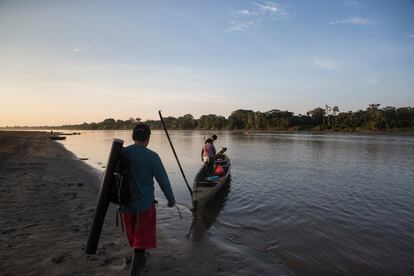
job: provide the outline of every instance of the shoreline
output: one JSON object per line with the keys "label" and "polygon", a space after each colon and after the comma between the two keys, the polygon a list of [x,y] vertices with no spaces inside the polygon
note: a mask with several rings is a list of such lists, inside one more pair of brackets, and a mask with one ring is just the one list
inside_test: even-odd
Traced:
{"label": "shoreline", "polygon": [[[89,256],[83,252],[88,236],[100,183],[99,179],[102,173],[80,160],[61,144],[48,139],[48,133],[21,131],[19,132],[0,132],[0,177],[1,184],[0,205],[0,270],[3,275],[129,275],[129,263],[132,250],[127,245],[125,234],[115,226],[115,205],[110,206],[105,221],[97,254]],[[265,252],[259,251],[246,245],[234,243],[218,228],[214,226],[209,229],[203,228],[201,232],[208,232],[205,238],[197,239],[197,232],[190,233],[193,225],[199,223],[184,206],[180,206],[183,217],[181,221],[178,217],[176,208],[164,208],[165,202],[161,198],[157,208],[158,226],[158,248],[149,251],[148,270],[142,275],[259,275],[292,275],[291,271],[278,263],[277,259]],[[210,239],[208,235],[215,235],[215,239]]]}
{"label": "shoreline", "polygon": [[[376,130],[367,130],[359,129],[361,130],[347,129],[297,129],[275,130],[267,130],[245,129],[241,130],[217,129],[169,129],[169,131],[199,131],[220,132],[224,131],[233,133],[248,134],[256,134],[254,133],[263,134],[313,134],[317,135],[326,134],[358,135],[386,135],[409,136],[414,136],[414,129],[398,129]],[[50,130],[65,131],[74,131],[78,132],[87,131],[129,131],[133,129],[83,129],[61,128],[42,128],[30,127],[16,128],[0,127],[0,131],[7,132],[20,132],[18,131],[31,132],[36,131],[45,133],[50,135]],[[162,131],[164,130],[155,128],[151,130]],[[63,136],[73,134],[66,134],[62,133]]]}
{"label": "shoreline", "polygon": [[[1,260],[1,270],[3,275],[60,275],[64,274],[91,275],[123,275],[123,259],[127,256],[121,231],[115,229],[113,221],[106,219],[97,255],[87,256],[83,250],[86,242],[99,188],[100,173],[76,158],[74,154],[66,150],[64,146],[49,139],[45,133],[39,132],[1,132],[0,137],[0,156],[3,161],[0,167],[0,172],[2,185],[0,198]],[[113,210],[109,209],[107,217],[112,217]]]}

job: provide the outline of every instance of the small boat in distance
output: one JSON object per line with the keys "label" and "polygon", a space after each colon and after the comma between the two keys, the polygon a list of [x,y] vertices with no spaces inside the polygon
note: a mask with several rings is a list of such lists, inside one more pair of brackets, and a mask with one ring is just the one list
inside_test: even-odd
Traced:
{"label": "small boat in distance", "polygon": [[53,135],[54,136],[50,136],[48,137],[52,140],[64,140],[67,138],[65,136],[61,136]]}
{"label": "small boat in distance", "polygon": [[70,135],[68,136],[73,135],[79,135],[82,133],[78,132],[73,132],[71,133],[58,133],[61,135]]}
{"label": "small boat in distance", "polygon": [[66,133],[62,132],[56,132],[52,130],[50,132],[51,137],[52,136],[56,136],[63,135],[67,136],[76,135],[81,135],[81,133],[79,132],[70,132]]}
{"label": "small boat in distance", "polygon": [[194,209],[197,209],[199,206],[204,205],[225,185],[230,178],[231,172],[231,163],[229,157],[225,154],[226,148],[222,148],[222,149],[217,155],[215,163],[216,165],[220,165],[224,171],[221,175],[216,175],[208,176],[206,170],[204,166],[200,169],[195,178],[193,185],[192,197],[193,205]]}

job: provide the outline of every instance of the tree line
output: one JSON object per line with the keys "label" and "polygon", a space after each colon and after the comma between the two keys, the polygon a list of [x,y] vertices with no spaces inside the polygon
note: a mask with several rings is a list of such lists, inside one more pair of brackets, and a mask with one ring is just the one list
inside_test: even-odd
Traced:
{"label": "tree line", "polygon": [[[170,116],[164,118],[166,124],[169,129],[177,129],[190,130],[195,129],[208,130],[212,129],[217,130],[315,130],[339,130],[350,131],[369,130],[414,129],[414,107],[397,107],[387,106],[380,109],[380,104],[371,104],[364,110],[340,112],[338,106],[332,106],[318,107],[304,114],[296,115],[292,112],[275,109],[265,112],[241,109],[235,110],[226,118],[223,116],[211,114],[207,115],[202,115],[199,119],[195,119],[191,114],[186,114],[177,118]],[[160,120],[149,120],[143,121],[139,118],[130,118],[127,120],[117,120],[109,118],[97,123],[85,123],[77,125],[65,125],[53,128],[58,129],[100,130],[119,129],[131,129],[139,122],[143,122],[149,125],[153,129],[163,129]],[[44,126],[43,128],[52,128]]]}

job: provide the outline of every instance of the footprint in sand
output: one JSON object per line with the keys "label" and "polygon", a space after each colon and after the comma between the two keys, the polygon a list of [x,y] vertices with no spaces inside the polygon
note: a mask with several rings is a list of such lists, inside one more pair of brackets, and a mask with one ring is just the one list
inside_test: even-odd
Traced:
{"label": "footprint in sand", "polygon": [[110,258],[104,258],[101,264],[99,265],[104,266],[105,266],[112,263],[112,259]]}
{"label": "footprint in sand", "polygon": [[63,253],[63,254],[53,258],[52,261],[55,264],[59,264],[63,262],[64,262],[64,260],[71,256],[69,253]]}
{"label": "footprint in sand", "polygon": [[98,260],[98,258],[94,256],[91,256],[87,255],[87,258],[90,260],[94,261]]}
{"label": "footprint in sand", "polygon": [[31,224],[21,227],[25,229],[26,229],[34,227],[40,225],[37,223],[33,223],[35,224]]}
{"label": "footprint in sand", "polygon": [[14,228],[10,228],[8,229],[4,230],[6,231],[1,232],[1,234],[5,235],[13,233],[18,229]]}
{"label": "footprint in sand", "polygon": [[162,270],[166,272],[171,270],[171,268],[163,266],[162,269]]}
{"label": "footprint in sand", "polygon": [[77,192],[66,192],[68,193],[63,193],[63,195],[65,198],[69,196],[71,196],[70,200],[71,199],[72,200],[76,198],[77,196]]}

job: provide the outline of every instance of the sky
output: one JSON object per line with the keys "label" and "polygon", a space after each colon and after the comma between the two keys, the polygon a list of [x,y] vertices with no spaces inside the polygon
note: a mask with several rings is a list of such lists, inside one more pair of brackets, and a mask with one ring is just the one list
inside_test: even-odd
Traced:
{"label": "sky", "polygon": [[106,118],[125,119],[131,118],[157,119],[157,111],[162,110],[165,116],[179,116],[190,113],[196,118],[204,114],[215,114],[227,116],[236,109],[249,109],[262,112],[273,109],[288,110],[300,115],[318,106],[339,106],[340,111],[364,109],[371,103],[379,103],[383,106],[414,106],[414,0],[323,0],[244,1],[240,0],[184,1],[62,1],[58,0],[40,1],[0,0],[0,126],[29,125],[59,125],[101,121]]}

